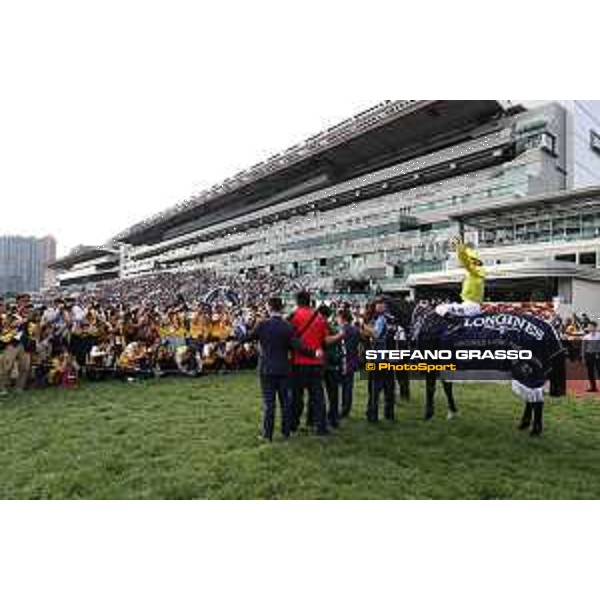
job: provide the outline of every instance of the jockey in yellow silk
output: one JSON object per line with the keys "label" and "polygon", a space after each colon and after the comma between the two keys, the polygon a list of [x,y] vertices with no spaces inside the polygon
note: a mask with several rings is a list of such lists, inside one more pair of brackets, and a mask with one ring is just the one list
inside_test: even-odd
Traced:
{"label": "jockey in yellow silk", "polygon": [[485,282],[486,273],[481,260],[477,252],[472,248],[468,246],[459,238],[455,238],[451,241],[451,245],[456,252],[458,260],[466,272],[462,285],[461,298],[462,302],[439,305],[435,310],[439,315],[444,316],[448,314],[462,316],[473,316],[481,313],[481,304],[484,300]]}

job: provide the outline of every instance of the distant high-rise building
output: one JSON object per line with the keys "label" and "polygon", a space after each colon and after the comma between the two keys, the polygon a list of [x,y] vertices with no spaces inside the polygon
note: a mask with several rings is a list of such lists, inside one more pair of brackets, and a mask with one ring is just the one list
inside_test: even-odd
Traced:
{"label": "distant high-rise building", "polygon": [[34,292],[52,283],[52,275],[47,268],[48,264],[56,259],[56,240],[50,236],[42,238],[15,236],[0,236],[0,293]]}

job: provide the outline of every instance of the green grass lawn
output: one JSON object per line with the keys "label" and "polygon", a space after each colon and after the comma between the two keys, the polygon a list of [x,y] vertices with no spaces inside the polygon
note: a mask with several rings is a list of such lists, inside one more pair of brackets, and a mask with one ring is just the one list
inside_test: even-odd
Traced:
{"label": "green grass lawn", "polygon": [[600,498],[600,402],[560,400],[547,404],[545,436],[538,440],[516,430],[522,404],[504,387],[491,384],[457,386],[456,396],[462,413],[459,420],[447,423],[441,395],[435,420],[426,424],[421,419],[422,388],[414,389],[412,402],[400,404],[397,423],[367,424],[363,418],[366,384],[359,381],[353,417],[344,423],[340,432],[324,440],[302,432],[289,442],[277,441],[271,446],[258,443],[260,408],[258,385],[254,374],[209,377],[197,380],[175,379],[129,384],[117,382],[84,385],[81,389],[32,391],[0,402],[0,498],[154,498],[159,499],[224,498]]}

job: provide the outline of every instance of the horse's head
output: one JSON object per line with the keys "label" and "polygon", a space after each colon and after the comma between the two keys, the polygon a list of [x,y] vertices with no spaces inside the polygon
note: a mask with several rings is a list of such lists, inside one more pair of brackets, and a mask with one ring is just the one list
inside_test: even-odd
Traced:
{"label": "horse's head", "polygon": [[435,307],[428,304],[422,304],[418,303],[415,307],[412,312],[410,323],[410,327],[412,332],[412,338],[416,340],[418,339],[423,331],[423,327],[429,317],[435,314]]}
{"label": "horse's head", "polygon": [[387,310],[394,318],[395,322],[404,329],[408,330],[412,323],[412,316],[413,308],[411,303],[402,298],[394,298],[384,297]]}

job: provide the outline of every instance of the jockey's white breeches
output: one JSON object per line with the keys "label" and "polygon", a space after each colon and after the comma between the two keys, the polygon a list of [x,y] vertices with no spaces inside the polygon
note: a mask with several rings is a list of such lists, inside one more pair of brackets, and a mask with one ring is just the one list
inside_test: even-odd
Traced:
{"label": "jockey's white breeches", "polygon": [[481,314],[481,304],[474,302],[466,301],[461,303],[454,303],[442,304],[436,307],[436,313],[442,317],[447,315],[447,314],[459,316],[475,316]]}

